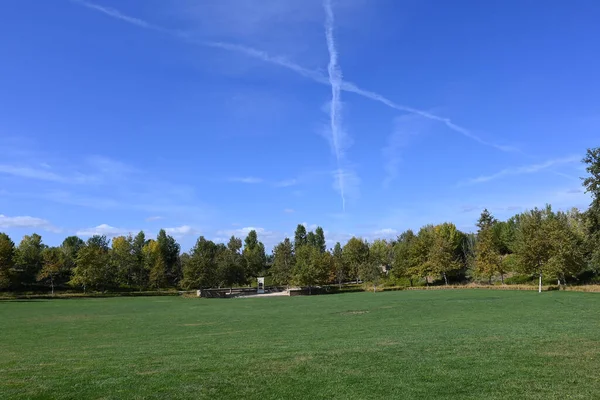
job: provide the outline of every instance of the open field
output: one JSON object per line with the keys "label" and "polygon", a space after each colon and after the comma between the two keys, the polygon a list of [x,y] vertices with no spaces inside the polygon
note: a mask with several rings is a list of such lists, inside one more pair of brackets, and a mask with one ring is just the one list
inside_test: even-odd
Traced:
{"label": "open field", "polygon": [[162,398],[177,399],[217,398],[337,398],[350,399],[383,398],[503,399],[510,398],[597,398],[600,393],[600,296],[592,293],[465,290],[444,290],[346,294],[309,297],[215,300],[168,297],[22,301],[0,302],[0,399],[89,399]]}

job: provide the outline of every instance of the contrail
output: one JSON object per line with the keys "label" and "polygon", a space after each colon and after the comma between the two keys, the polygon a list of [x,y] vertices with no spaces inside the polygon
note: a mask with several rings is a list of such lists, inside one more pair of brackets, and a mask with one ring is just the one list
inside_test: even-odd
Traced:
{"label": "contrail", "polygon": [[341,70],[338,64],[338,55],[333,34],[334,26],[334,17],[331,2],[331,0],[324,0],[324,7],[326,15],[325,29],[327,45],[330,58],[328,66],[329,83],[331,87],[332,95],[330,106],[330,123],[332,144],[336,159],[337,165],[337,175],[343,209],[345,212],[344,175],[341,166],[342,156],[343,158],[341,143],[343,132],[341,132],[341,113],[342,109],[341,98],[341,91],[342,75]]}
{"label": "contrail", "polygon": [[[105,7],[83,0],[70,0],[73,2],[109,16],[140,27],[157,31],[177,37],[197,45],[219,48],[243,54],[273,64],[286,68],[314,81],[321,84],[330,85],[329,78],[319,71],[307,69],[280,56],[273,56],[264,51],[245,46],[222,42],[207,42],[195,40],[183,32],[158,26],[137,18],[128,16],[115,9]],[[341,90],[347,92],[354,93],[361,96],[381,103],[393,109],[413,114],[442,123],[451,130],[460,134],[483,145],[495,148],[504,152],[515,152],[519,150],[510,146],[506,146],[487,141],[474,134],[468,129],[454,123],[450,119],[404,105],[398,104],[377,93],[363,89],[351,82],[341,81]]]}

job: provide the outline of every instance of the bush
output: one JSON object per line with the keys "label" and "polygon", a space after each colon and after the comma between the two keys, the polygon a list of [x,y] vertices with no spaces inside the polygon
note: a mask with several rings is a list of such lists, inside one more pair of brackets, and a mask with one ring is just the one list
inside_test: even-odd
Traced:
{"label": "bush", "polygon": [[514,284],[533,284],[533,277],[529,275],[525,275],[517,274],[505,279],[504,282],[509,285]]}

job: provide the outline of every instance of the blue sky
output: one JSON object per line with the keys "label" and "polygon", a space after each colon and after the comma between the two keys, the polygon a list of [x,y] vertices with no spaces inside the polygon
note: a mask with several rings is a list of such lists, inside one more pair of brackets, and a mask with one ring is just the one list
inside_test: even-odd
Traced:
{"label": "blue sky", "polygon": [[7,0],[0,7],[0,228],[16,240],[36,230],[49,245],[59,244],[66,235],[119,234],[143,230],[152,237],[162,227],[177,238],[186,251],[200,234],[217,241],[255,228],[268,248],[294,230],[297,223],[323,226],[330,242],[358,235],[368,238],[395,236],[401,230],[452,220],[462,230],[471,230],[484,206],[500,218],[550,202],[555,208],[586,207],[590,198],[582,192],[579,177],[585,173],[580,161],[587,147],[598,146],[600,119],[600,58],[598,51],[600,5],[593,1],[563,2],[484,2],[462,1],[333,0],[330,8],[320,0],[120,0],[74,1]]}

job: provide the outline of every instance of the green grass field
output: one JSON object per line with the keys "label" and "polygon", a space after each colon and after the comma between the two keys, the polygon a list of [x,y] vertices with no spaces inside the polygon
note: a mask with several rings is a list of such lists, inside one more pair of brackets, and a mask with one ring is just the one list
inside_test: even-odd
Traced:
{"label": "green grass field", "polygon": [[149,399],[250,398],[279,399],[297,398],[348,399],[387,398],[449,399],[600,398],[600,295],[570,292],[534,292],[467,290],[360,293],[309,297],[215,300],[170,297],[90,299],[0,302],[0,399]]}

